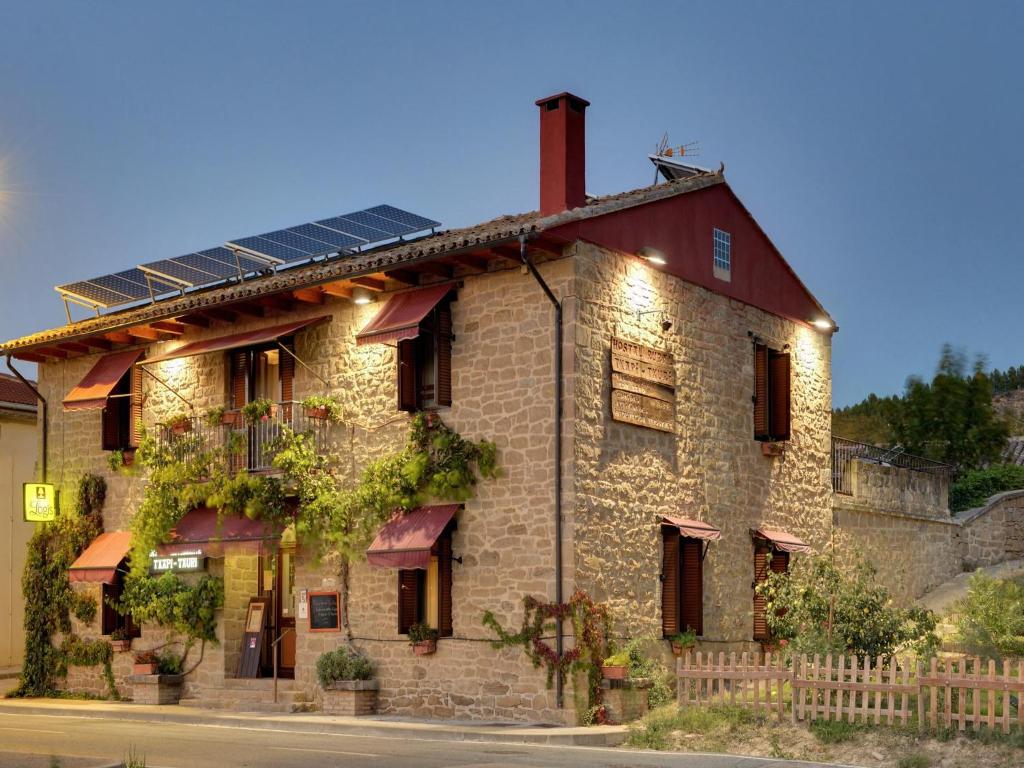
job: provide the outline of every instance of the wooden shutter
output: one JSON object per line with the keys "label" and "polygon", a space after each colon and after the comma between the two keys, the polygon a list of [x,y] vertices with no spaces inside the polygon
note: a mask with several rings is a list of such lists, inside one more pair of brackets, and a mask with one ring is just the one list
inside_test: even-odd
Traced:
{"label": "wooden shutter", "polygon": [[703,542],[693,538],[681,538],[681,577],[680,581],[681,603],[681,614],[680,629],[685,630],[692,629],[698,635],[703,635],[703,563],[702,558]]}
{"label": "wooden shutter", "polygon": [[[294,399],[294,384],[295,360],[293,356],[284,350],[279,350],[281,392],[283,419],[286,423],[290,423],[292,418],[292,407],[291,403]],[[291,342],[286,342],[282,345],[291,351],[292,347]]]}
{"label": "wooden shutter", "polygon": [[120,581],[115,579],[115,583],[105,583],[101,584],[101,635],[110,635],[119,625],[119,615],[110,603],[119,600],[122,592]]}
{"label": "wooden shutter", "polygon": [[421,621],[421,600],[420,596],[422,583],[425,572],[421,570],[398,570],[398,577],[399,592],[398,599],[398,628],[399,634],[407,634],[412,625]]}
{"label": "wooden shutter", "polygon": [[451,362],[452,344],[452,316],[450,303],[444,302],[437,309],[437,341],[436,348],[437,358],[436,362],[437,382],[436,405],[444,407],[452,406],[452,366]]}
{"label": "wooden shutter", "polygon": [[143,371],[136,365],[130,370],[130,409],[129,446],[138,447],[141,437],[143,413]]}
{"label": "wooden shutter", "polygon": [[[755,591],[753,602],[753,639],[757,641],[767,641],[769,637],[766,619],[766,599]],[[754,581],[755,587],[765,581],[767,574],[768,565],[767,565],[769,549],[762,545],[755,545],[754,558]]]}
{"label": "wooden shutter", "polygon": [[679,599],[680,592],[679,588],[680,540],[678,528],[664,526],[662,529],[663,539],[662,588],[662,613],[663,635],[669,637],[676,634],[680,631]]}
{"label": "wooden shutter", "polygon": [[452,566],[452,543],[450,531],[444,534],[437,542],[438,570],[438,630],[440,636],[448,637],[453,635]]}
{"label": "wooden shutter", "polygon": [[766,345],[760,344],[754,344],[754,437],[758,440],[766,440],[770,438],[769,423],[768,392],[768,349]]}
{"label": "wooden shutter", "polygon": [[768,361],[769,395],[769,416],[770,432],[772,440],[790,440],[790,355],[786,353],[771,352]]}
{"label": "wooden shutter", "polygon": [[241,409],[248,401],[249,355],[248,350],[235,350],[229,353],[231,404],[232,409]]}
{"label": "wooden shutter", "polygon": [[788,573],[789,557],[789,553],[774,549],[770,563],[770,570],[775,573]]}
{"label": "wooden shutter", "polygon": [[102,410],[101,421],[101,438],[102,450],[107,451],[113,451],[118,450],[122,447],[120,439],[119,408],[118,409],[117,399],[108,399],[106,404]]}
{"label": "wooden shutter", "polygon": [[417,347],[416,339],[398,341],[397,362],[397,391],[398,409],[403,411],[414,412],[418,410],[418,392]]}

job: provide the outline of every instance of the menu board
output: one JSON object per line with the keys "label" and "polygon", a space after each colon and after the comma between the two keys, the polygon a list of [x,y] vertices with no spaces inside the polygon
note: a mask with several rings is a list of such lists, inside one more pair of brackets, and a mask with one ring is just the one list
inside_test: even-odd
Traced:
{"label": "menu board", "polygon": [[338,592],[310,592],[308,596],[309,606],[309,625],[310,631],[338,631],[340,627],[340,598]]}

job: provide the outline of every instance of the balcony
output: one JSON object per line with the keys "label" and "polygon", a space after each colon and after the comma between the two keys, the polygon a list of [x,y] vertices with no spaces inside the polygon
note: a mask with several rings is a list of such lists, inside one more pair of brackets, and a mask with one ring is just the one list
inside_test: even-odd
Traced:
{"label": "balcony", "polygon": [[[873,465],[881,470],[890,469],[912,480],[915,476],[919,478],[934,478],[935,482],[943,484],[947,487],[953,467],[947,464],[907,453],[899,446],[887,449],[834,436],[832,436],[832,474],[833,492],[850,496],[856,495],[856,472],[859,462],[866,467]],[[881,483],[877,480],[875,486]]]}
{"label": "balcony", "polygon": [[335,424],[329,420],[308,415],[298,401],[285,401],[273,405],[268,417],[248,425],[239,410],[225,411],[220,424],[212,424],[204,417],[196,416],[175,427],[161,425],[159,432],[160,446],[171,450],[177,459],[184,461],[194,460],[211,451],[224,450],[230,458],[230,466],[233,471],[246,470],[250,472],[272,472],[277,440],[285,428],[297,433],[309,433],[317,453],[324,453],[330,444]]}

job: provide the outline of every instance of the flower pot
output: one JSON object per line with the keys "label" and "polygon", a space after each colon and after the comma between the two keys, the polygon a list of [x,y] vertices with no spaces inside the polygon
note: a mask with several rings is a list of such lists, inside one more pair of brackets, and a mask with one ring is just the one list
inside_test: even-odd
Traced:
{"label": "flower pot", "polygon": [[430,639],[417,642],[412,644],[414,654],[418,656],[430,655],[436,652],[436,639]]}
{"label": "flower pot", "polygon": [[306,417],[311,419],[326,420],[328,417],[328,410],[326,406],[320,406],[316,407],[308,407],[304,408],[304,413]]}
{"label": "flower pot", "polygon": [[687,651],[691,650],[694,646],[690,644],[684,644],[673,641],[672,640],[671,645],[672,653],[678,657],[684,655]]}
{"label": "flower pot", "polygon": [[122,454],[122,464],[125,468],[133,465],[135,457],[135,450],[125,450]]}
{"label": "flower pot", "polygon": [[623,680],[627,679],[628,670],[628,666],[612,666],[602,665],[602,677],[609,680]]}
{"label": "flower pot", "polygon": [[125,652],[130,650],[131,642],[130,638],[123,640],[112,640],[111,645],[114,652]]}
{"label": "flower pot", "polygon": [[192,430],[192,426],[191,421],[186,421],[182,422],[178,422],[172,425],[171,428],[172,433],[178,435],[186,434]]}
{"label": "flower pot", "polygon": [[139,663],[137,662],[133,664],[133,675],[153,675],[157,673],[157,662],[143,663]]}
{"label": "flower pot", "polygon": [[221,416],[221,425],[226,426],[238,426],[242,421],[241,414],[235,410],[230,412],[224,412]]}
{"label": "flower pot", "polygon": [[325,714],[349,716],[365,716],[375,714],[377,708],[379,683],[377,680],[359,680],[355,681],[337,681],[325,687],[322,696],[323,710]]}

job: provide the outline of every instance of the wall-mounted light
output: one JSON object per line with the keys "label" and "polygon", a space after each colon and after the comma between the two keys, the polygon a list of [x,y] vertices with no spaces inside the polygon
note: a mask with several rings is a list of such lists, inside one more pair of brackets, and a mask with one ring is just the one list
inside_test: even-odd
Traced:
{"label": "wall-mounted light", "polygon": [[663,316],[660,324],[663,332],[668,332],[671,328],[673,323],[669,318],[667,314],[660,310],[649,310],[647,311],[637,311],[637,322],[639,323],[645,315],[654,314],[659,314]]}
{"label": "wall-mounted light", "polygon": [[373,299],[372,292],[365,288],[357,287],[353,289],[352,296],[353,302],[358,305],[365,305],[371,303]]}
{"label": "wall-mounted light", "polygon": [[816,318],[811,321],[813,326],[821,330],[827,331],[831,331],[835,329],[834,323],[829,318]]}
{"label": "wall-mounted light", "polygon": [[637,254],[653,265],[661,267],[666,265],[667,261],[663,252],[655,248],[647,246],[643,246],[638,252]]}

